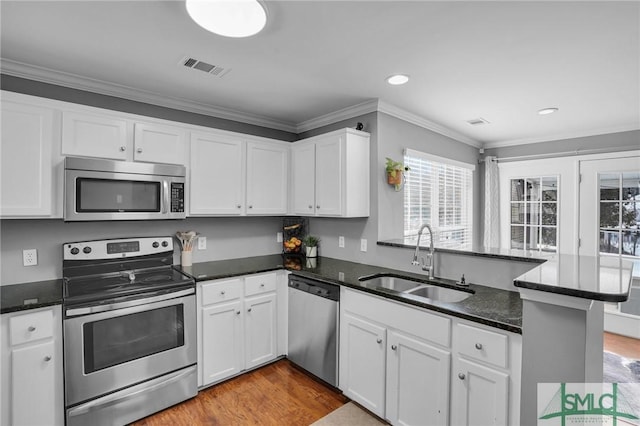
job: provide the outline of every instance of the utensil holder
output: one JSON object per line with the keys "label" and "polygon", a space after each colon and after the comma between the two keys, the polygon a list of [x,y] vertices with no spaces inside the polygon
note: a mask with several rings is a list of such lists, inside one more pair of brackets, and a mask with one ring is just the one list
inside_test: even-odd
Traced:
{"label": "utensil holder", "polygon": [[192,266],[192,251],[182,251],[181,256],[181,266],[185,267],[186,266]]}

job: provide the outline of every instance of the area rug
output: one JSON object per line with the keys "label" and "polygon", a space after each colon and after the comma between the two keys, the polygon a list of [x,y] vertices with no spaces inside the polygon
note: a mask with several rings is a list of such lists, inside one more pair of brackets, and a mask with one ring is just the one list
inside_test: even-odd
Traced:
{"label": "area rug", "polygon": [[378,426],[387,424],[366,412],[355,404],[351,402],[349,402],[320,419],[312,424],[311,426]]}
{"label": "area rug", "polygon": [[605,351],[603,355],[603,382],[608,383],[640,383],[640,360],[629,359],[610,352]]}

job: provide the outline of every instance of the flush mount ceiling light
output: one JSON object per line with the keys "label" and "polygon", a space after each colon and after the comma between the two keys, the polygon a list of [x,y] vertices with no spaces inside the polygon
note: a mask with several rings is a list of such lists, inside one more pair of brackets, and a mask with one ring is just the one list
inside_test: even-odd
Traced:
{"label": "flush mount ceiling light", "polygon": [[548,108],[540,109],[538,112],[539,115],[546,115],[554,113],[558,111],[558,108],[554,107],[550,108]]}
{"label": "flush mount ceiling light", "polygon": [[239,38],[251,36],[261,31],[266,24],[267,18],[266,10],[258,0],[186,0],[186,9],[190,17],[200,26],[209,31],[222,36]]}
{"label": "flush mount ceiling light", "polygon": [[387,83],[393,85],[400,85],[404,84],[408,82],[409,78],[407,75],[400,74],[396,74],[391,76],[386,79]]}

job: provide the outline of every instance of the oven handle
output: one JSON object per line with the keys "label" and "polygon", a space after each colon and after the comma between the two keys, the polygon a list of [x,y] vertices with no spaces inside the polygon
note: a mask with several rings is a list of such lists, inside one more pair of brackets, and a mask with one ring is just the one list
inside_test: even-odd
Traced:
{"label": "oven handle", "polygon": [[181,380],[185,377],[194,374],[196,366],[192,366],[185,370],[173,374],[167,378],[163,377],[149,381],[147,384],[132,392],[126,389],[89,402],[78,406],[68,410],[68,416],[71,417],[87,413],[92,410],[102,407],[113,405],[121,401],[129,399],[145,392],[151,392]]}
{"label": "oven handle", "polygon": [[71,308],[66,310],[66,316],[71,317],[108,311],[153,303],[189,295],[195,293],[195,289],[193,287],[188,289],[164,294],[156,296],[128,301],[109,304],[85,307],[77,308]]}

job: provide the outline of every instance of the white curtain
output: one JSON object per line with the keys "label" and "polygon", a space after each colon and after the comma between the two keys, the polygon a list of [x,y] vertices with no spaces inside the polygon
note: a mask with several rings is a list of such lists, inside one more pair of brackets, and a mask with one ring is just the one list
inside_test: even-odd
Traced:
{"label": "white curtain", "polygon": [[491,156],[487,156],[484,163],[485,167],[484,218],[484,234],[483,243],[484,247],[495,248],[499,248],[500,244],[500,224],[499,211],[500,207],[499,192],[499,174],[498,165],[496,157]]}

